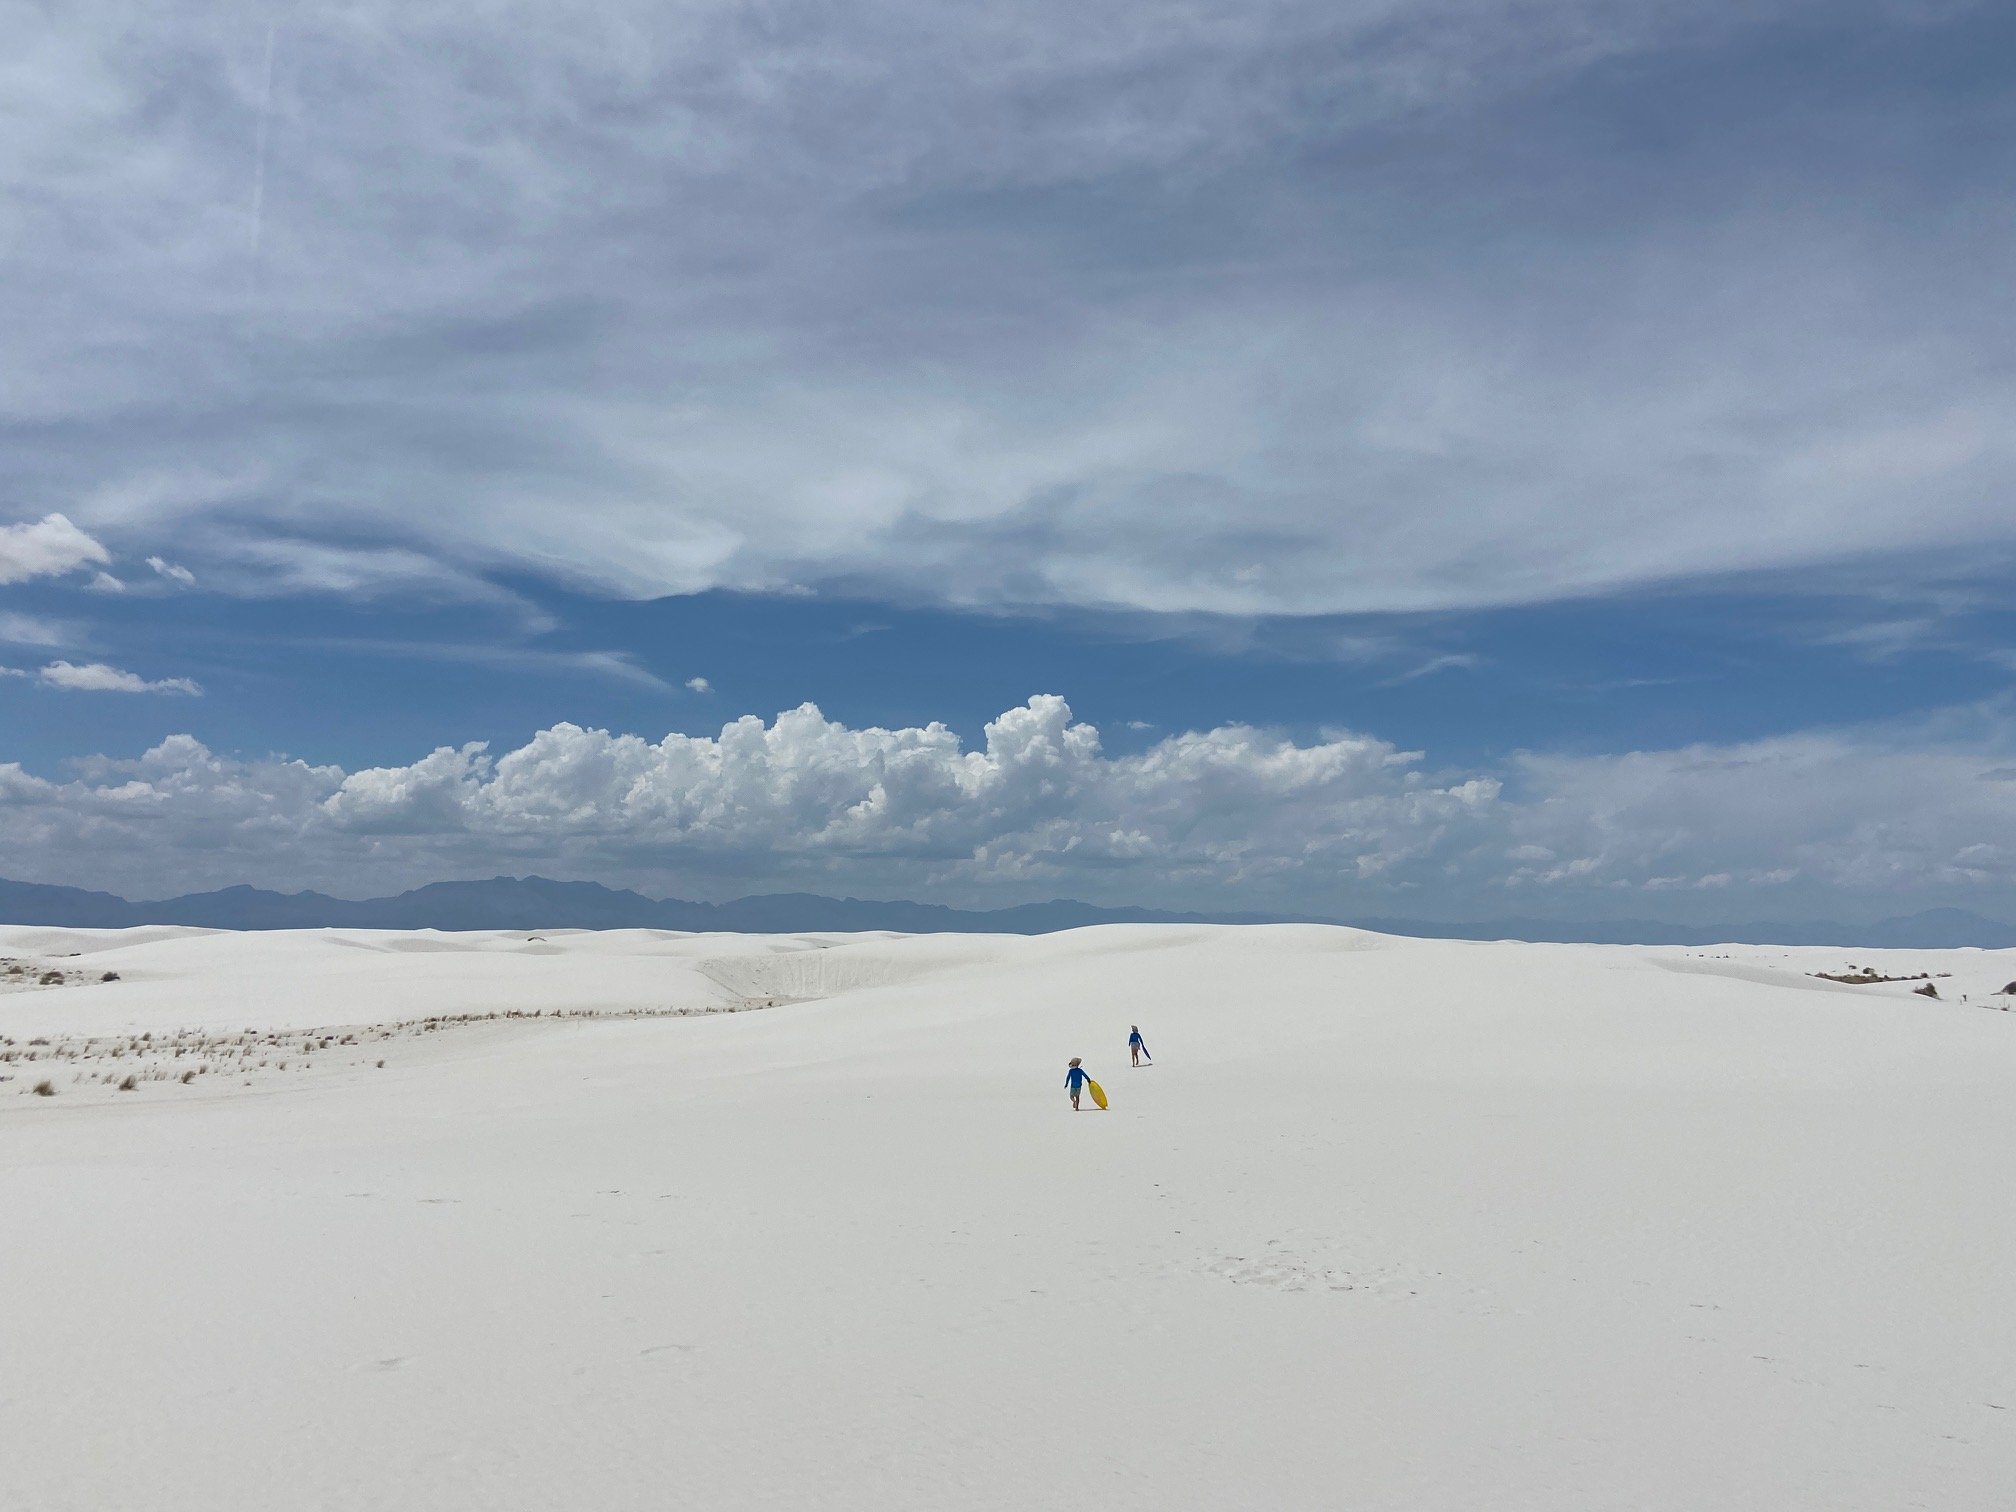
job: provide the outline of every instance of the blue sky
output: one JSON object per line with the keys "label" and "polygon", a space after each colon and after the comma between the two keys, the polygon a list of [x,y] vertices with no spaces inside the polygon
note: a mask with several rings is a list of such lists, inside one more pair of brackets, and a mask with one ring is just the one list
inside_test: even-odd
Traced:
{"label": "blue sky", "polygon": [[2016,445],[2012,445],[2016,21],[1988,4],[1273,4],[1044,6],[967,17],[916,4],[551,8],[193,6],[134,24],[80,10],[41,17],[10,77],[23,112],[0,161],[13,221],[0,282],[0,830],[9,874],[142,893],[242,881],[376,893],[443,876],[536,870],[706,897],[779,886],[987,904],[1041,898],[1457,916],[1866,917],[1949,903],[2016,915]]}
{"label": "blue sky", "polygon": [[[190,589],[88,600],[74,659],[108,660],[149,677],[193,676],[201,698],[72,697],[20,678],[0,684],[14,734],[9,757],[48,774],[79,751],[136,750],[163,734],[164,719],[221,750],[296,753],[352,767],[399,763],[435,745],[481,740],[508,749],[559,719],[632,732],[709,734],[740,712],[772,713],[810,701],[849,726],[946,723],[972,743],[992,717],[1037,691],[1061,693],[1119,749],[1139,749],[1170,733],[1235,722],[1282,727],[1307,740],[1328,727],[1364,728],[1449,761],[1487,766],[1524,747],[1596,752],[1750,740],[1815,727],[1911,720],[2006,694],[2016,633],[2011,580],[1985,577],[1930,615],[1905,602],[1871,612],[1878,568],[1825,590],[1775,591],[1763,580],[1465,613],[1254,618],[1066,612],[980,613],[835,596],[710,593],[632,602],[583,597],[522,580],[509,585],[547,626],[528,632],[521,617],[467,606],[359,605],[335,596],[243,601]],[[74,589],[41,587],[9,596],[22,616],[59,625],[79,607]]]}

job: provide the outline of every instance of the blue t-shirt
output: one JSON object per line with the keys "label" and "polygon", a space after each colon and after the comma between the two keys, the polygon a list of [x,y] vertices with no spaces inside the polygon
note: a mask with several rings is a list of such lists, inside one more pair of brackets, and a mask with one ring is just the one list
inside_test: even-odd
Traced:
{"label": "blue t-shirt", "polygon": [[1068,1091],[1079,1091],[1088,1074],[1080,1067],[1070,1067],[1067,1072],[1066,1087]]}
{"label": "blue t-shirt", "polygon": [[1130,1046],[1141,1045],[1143,1041],[1142,1037],[1137,1030],[1131,1032],[1128,1042]]}

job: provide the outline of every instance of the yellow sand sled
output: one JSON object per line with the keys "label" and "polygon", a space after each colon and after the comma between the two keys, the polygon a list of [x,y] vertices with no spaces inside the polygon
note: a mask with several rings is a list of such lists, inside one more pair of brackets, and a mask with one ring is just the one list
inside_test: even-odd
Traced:
{"label": "yellow sand sled", "polygon": [[1094,1080],[1088,1076],[1085,1080],[1086,1088],[1095,1104],[1099,1109],[1104,1110],[1108,1108],[1108,1099],[1102,1087]]}

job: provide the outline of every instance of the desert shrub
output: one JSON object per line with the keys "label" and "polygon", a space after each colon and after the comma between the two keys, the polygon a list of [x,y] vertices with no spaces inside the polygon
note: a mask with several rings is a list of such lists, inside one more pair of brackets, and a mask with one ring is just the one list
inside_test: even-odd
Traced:
{"label": "desert shrub", "polygon": [[124,1092],[129,1092],[137,1090],[137,1079],[135,1075],[129,1073],[118,1085],[117,1090]]}
{"label": "desert shrub", "polygon": [[120,974],[115,971],[106,971],[101,978],[101,982],[115,982],[121,980]]}
{"label": "desert shrub", "polygon": [[55,1095],[55,1089],[52,1081],[45,1079],[35,1084],[32,1090],[35,1096],[48,1097]]}
{"label": "desert shrub", "polygon": [[44,986],[61,985],[64,980],[62,972],[55,970],[44,971],[39,980],[39,984]]}

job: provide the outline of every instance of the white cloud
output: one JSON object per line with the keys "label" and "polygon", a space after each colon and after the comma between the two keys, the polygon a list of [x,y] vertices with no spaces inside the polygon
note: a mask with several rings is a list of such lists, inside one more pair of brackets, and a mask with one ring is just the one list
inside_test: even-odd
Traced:
{"label": "white cloud", "polygon": [[697,694],[710,694],[713,690],[710,682],[706,677],[696,676],[686,680],[685,686],[688,690]]}
{"label": "white cloud", "polygon": [[62,783],[0,768],[0,845],[18,871],[135,891],[240,881],[367,892],[447,876],[536,869],[701,896],[784,886],[975,903],[1070,895],[1195,907],[1481,915],[1506,911],[1644,912],[1645,900],[1721,913],[1768,902],[1775,915],[1845,904],[1857,913],[1956,899],[2007,912],[2016,891],[2016,783],[2005,782],[2011,731],[1916,750],[1881,732],[1816,734],[1743,745],[1597,757],[1523,757],[1504,772],[1433,772],[1419,755],[1368,735],[1335,731],[1307,743],[1241,725],[1170,736],[1135,754],[1111,755],[1059,698],[1038,697],[999,716],[971,750],[947,727],[849,728],[804,705],[769,722],[740,718],[711,736],[670,735],[655,741],[562,723],[500,755],[479,744],[441,748],[410,764],[350,771],[278,759],[234,761],[177,736],[134,763],[93,757]]}
{"label": "white cloud", "polygon": [[200,685],[189,679],[179,677],[151,681],[131,672],[102,663],[74,664],[65,660],[56,660],[44,666],[38,674],[39,681],[48,686],[71,691],[134,693],[171,693],[195,696],[201,693]]}
{"label": "white cloud", "polygon": [[149,567],[158,575],[184,586],[193,586],[196,581],[194,573],[185,567],[168,561],[159,556],[150,556],[146,560]]}
{"label": "white cloud", "polygon": [[59,576],[86,566],[109,563],[110,557],[105,547],[63,515],[54,512],[35,522],[0,526],[0,584],[16,583],[39,577]]}

